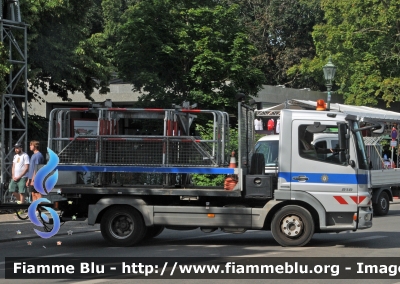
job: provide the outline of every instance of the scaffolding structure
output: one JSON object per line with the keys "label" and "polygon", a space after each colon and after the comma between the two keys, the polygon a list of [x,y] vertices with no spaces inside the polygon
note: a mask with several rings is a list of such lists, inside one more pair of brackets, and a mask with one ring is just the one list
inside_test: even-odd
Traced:
{"label": "scaffolding structure", "polygon": [[0,181],[3,190],[4,184],[11,179],[11,170],[14,153],[13,145],[17,142],[22,143],[26,152],[27,146],[27,71],[27,25],[21,21],[19,0],[7,1],[0,0],[0,38],[2,43],[8,54],[8,62],[11,70],[6,79],[6,89],[1,95],[0,124],[0,153],[1,157],[0,162]]}

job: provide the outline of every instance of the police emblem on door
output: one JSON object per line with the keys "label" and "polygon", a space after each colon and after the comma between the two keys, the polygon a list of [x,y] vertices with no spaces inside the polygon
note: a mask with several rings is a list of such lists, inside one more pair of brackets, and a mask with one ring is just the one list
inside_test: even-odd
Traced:
{"label": "police emblem on door", "polygon": [[321,177],[321,181],[325,183],[328,182],[329,179],[327,175],[322,175]]}

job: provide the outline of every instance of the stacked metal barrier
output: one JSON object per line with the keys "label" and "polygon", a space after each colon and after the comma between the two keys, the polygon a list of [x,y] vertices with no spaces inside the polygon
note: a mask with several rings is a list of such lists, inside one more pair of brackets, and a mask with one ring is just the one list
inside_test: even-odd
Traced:
{"label": "stacked metal barrier", "polygon": [[[165,168],[178,168],[184,171],[186,167],[191,167],[193,173],[204,173],[204,169],[227,167],[229,162],[228,158],[227,147],[229,140],[229,117],[227,113],[218,111],[187,109],[136,109],[114,108],[76,108],[74,109],[54,109],[50,115],[50,125],[48,145],[59,156],[59,165],[88,167],[96,165],[96,170],[88,169],[92,172],[105,173],[92,175],[90,183],[97,183],[150,184],[174,184],[175,180],[187,178],[185,173],[178,177],[172,174],[166,174]],[[164,130],[162,135],[125,135],[119,126],[128,120],[145,119],[161,122]],[[198,115],[210,115],[213,122],[212,139],[206,140],[199,137],[187,135],[194,118]],[[88,113],[94,113],[99,120],[89,119],[96,128],[89,131],[82,131],[85,129],[75,129],[72,124],[74,120],[81,120]],[[118,167],[113,173],[113,167]],[[161,172],[165,175],[156,174]],[[143,173],[148,173],[144,177]]]}
{"label": "stacked metal barrier", "polygon": [[[99,136],[78,136],[69,141],[58,154],[60,160],[58,164],[79,164],[102,165],[122,165],[178,167],[187,166],[196,166],[200,167],[219,166],[216,157],[211,154],[209,146],[203,147],[209,142],[196,139],[190,136],[153,136],[150,138],[147,136],[97,135]],[[55,138],[52,143],[63,141],[63,138]]]}

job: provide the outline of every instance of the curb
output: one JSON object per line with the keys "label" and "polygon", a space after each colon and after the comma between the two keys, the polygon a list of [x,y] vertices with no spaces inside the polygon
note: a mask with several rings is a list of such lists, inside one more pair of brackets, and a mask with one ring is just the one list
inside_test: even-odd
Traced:
{"label": "curb", "polygon": [[[41,238],[40,236],[36,235],[31,235],[31,236],[11,238],[9,239],[0,239],[0,243],[10,242],[15,241],[31,239]],[[94,232],[100,232],[100,230],[93,230],[89,231],[79,231],[73,233],[75,234],[80,234]],[[69,234],[67,233],[61,233],[56,235],[60,236],[64,236]]]}

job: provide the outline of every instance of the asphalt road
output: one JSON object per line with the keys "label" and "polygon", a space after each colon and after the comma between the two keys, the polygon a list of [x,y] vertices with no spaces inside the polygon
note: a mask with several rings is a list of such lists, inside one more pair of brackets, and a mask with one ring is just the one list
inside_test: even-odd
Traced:
{"label": "asphalt road", "polygon": [[[11,283],[4,279],[5,257],[54,257],[58,258],[69,257],[109,257],[113,258],[126,257],[210,257],[222,258],[235,257],[247,258],[262,257],[266,258],[277,257],[289,259],[295,257],[340,257],[344,259],[351,257],[400,257],[400,235],[399,231],[400,211],[400,202],[391,203],[391,209],[388,216],[375,218],[373,228],[363,231],[322,234],[315,234],[310,243],[306,247],[292,248],[285,248],[278,245],[274,240],[270,232],[256,231],[249,231],[243,234],[228,234],[218,231],[208,234],[203,233],[199,230],[183,231],[166,230],[158,237],[134,247],[123,248],[107,246],[100,233],[98,226],[87,226],[85,222],[70,222],[62,226],[58,234],[50,239],[42,239],[36,236],[33,230],[34,226],[28,221],[15,220],[12,214],[0,215],[0,283]],[[400,283],[400,274],[390,280],[286,280],[244,280],[253,283],[287,283],[291,281],[298,283],[347,283],[351,282],[356,283]],[[112,280],[99,278],[91,280],[12,280],[12,283],[80,283],[84,284],[105,283],[132,283],[131,279]],[[243,280],[204,280],[199,279],[183,280],[172,280],[167,278],[162,280],[135,280],[135,283],[201,283],[233,283],[242,283]]]}

